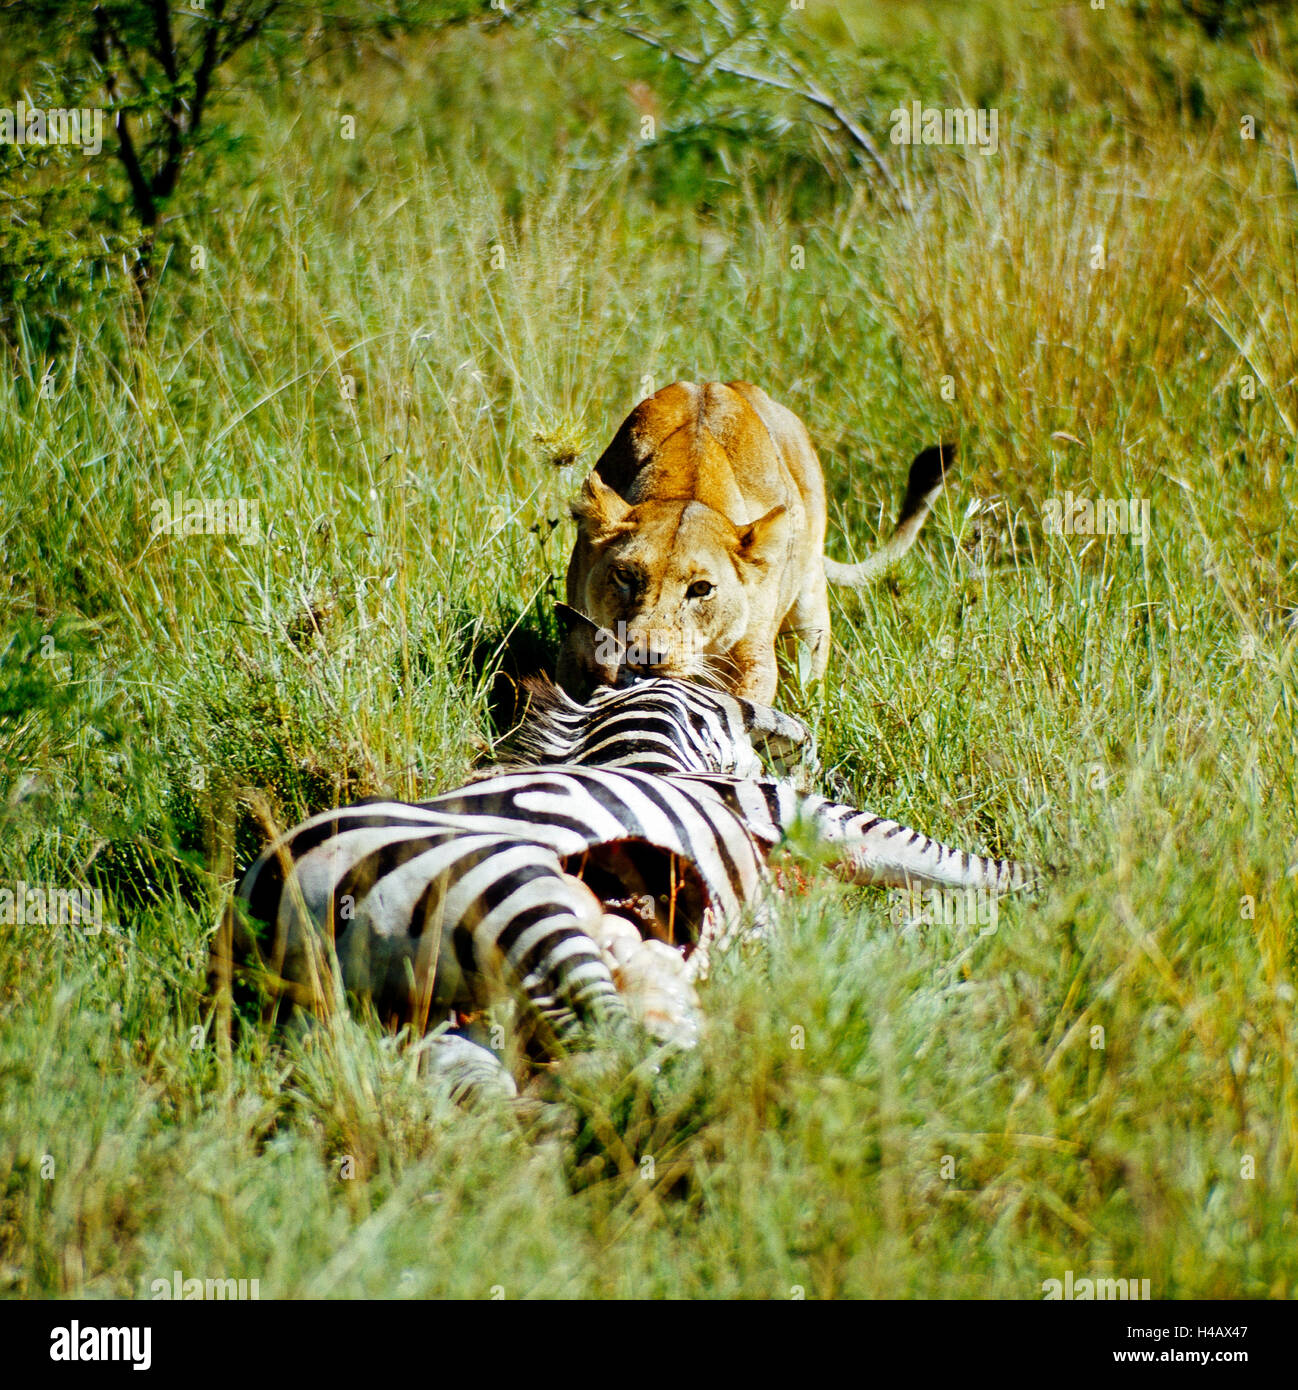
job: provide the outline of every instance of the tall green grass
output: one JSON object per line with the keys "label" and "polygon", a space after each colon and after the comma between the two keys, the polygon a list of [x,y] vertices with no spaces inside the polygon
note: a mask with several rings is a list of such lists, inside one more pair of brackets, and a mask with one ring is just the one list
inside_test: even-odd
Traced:
{"label": "tall green grass", "polygon": [[[1033,1297],[1062,1274],[1149,1278],[1156,1297],[1294,1295],[1295,1084],[1295,531],[1291,507],[1298,367],[1292,33],[1277,19],[1230,45],[1169,21],[1154,48],[1131,14],[991,6],[844,8],[826,31],[843,49],[888,53],[892,83],[929,104],[996,104],[1004,119],[999,155],[885,146],[917,203],[906,219],[843,187],[809,188],[760,149],[685,176],[636,143],[636,106],[593,57],[515,33],[404,46],[354,74],[308,70],[290,90],[246,92],[232,116],[256,141],[254,183],[231,182],[205,221],[184,224],[144,331],[126,310],[88,307],[53,363],[19,345],[0,384],[2,879],[105,886],[107,930],[0,926],[0,1282],[11,1295],[145,1295],[155,1277],[258,1277],[263,1296],[970,1296]],[[543,640],[572,539],[564,504],[633,402],[675,378],[755,380],[808,421],[831,486],[833,554],[861,554],[887,525],[910,455],[940,436],[960,441],[960,472],[917,552],[883,588],[835,597],[835,652],[823,687],[782,691],[860,802],[960,844],[1054,863],[1061,873],[1040,900],[1005,904],[995,933],[894,926],[883,895],[826,884],[784,904],[775,940],[722,961],[706,987],[707,1036],[691,1056],[570,1076],[566,1119],[455,1112],[418,1082],[406,1052],[369,1022],[342,1020],[308,1044],[248,1034],[221,1064],[201,1000],[207,937],[260,829],[245,790],[280,824],[359,794],[423,796],[456,783],[490,745],[488,652],[515,625]],[[1063,493],[1149,500],[1150,539],[1045,535],[1040,508]],[[153,502],[169,496],[257,498],[262,539],[152,535]],[[886,145],[886,108],[866,111]]]}

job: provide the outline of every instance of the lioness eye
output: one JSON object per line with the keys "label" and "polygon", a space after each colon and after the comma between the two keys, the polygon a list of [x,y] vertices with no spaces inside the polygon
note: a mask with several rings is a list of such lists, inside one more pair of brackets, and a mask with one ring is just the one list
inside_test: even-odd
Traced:
{"label": "lioness eye", "polygon": [[625,565],[617,565],[612,568],[611,574],[616,584],[626,589],[632,588],[635,581],[635,573],[631,568]]}
{"label": "lioness eye", "polygon": [[699,580],[692,583],[687,590],[687,596],[692,599],[705,599],[711,597],[715,591],[715,585],[705,580]]}

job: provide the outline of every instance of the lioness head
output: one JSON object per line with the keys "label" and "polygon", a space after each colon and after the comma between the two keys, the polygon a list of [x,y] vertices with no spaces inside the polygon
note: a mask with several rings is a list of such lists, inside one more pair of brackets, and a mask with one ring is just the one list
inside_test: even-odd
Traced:
{"label": "lioness head", "polygon": [[571,509],[578,523],[578,547],[585,550],[585,592],[575,596],[589,618],[615,634],[623,646],[622,664],[638,673],[726,682],[728,653],[750,630],[774,629],[779,560],[787,546],[785,506],[778,506],[746,525],[737,526],[713,508],[692,500],[650,500],[631,506],[592,472]]}

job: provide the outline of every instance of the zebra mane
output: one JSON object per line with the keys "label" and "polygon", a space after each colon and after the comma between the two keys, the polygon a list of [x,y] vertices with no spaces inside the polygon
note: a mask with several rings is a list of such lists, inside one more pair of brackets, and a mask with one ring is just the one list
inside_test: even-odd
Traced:
{"label": "zebra mane", "polygon": [[524,676],[521,682],[526,698],[523,720],[497,746],[497,754],[504,754],[504,761],[521,763],[562,761],[577,748],[593,711],[591,707],[574,700],[546,674]]}

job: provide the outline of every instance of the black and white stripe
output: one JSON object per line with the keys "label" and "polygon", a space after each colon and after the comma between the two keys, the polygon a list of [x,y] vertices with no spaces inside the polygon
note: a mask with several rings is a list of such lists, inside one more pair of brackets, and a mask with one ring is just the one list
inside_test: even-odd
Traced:
{"label": "black and white stripe", "polygon": [[[602,1027],[626,1027],[628,1012],[593,933],[602,909],[646,888],[657,905],[636,926],[689,952],[698,945],[717,947],[761,913],[771,887],[769,853],[794,828],[841,850],[835,868],[856,883],[1008,889],[1029,886],[1032,874],[1021,866],[950,849],[907,827],[799,790],[786,774],[794,758],[814,766],[814,743],[805,725],[778,712],[708,688],[667,679],[649,679],[623,689],[603,688],[581,706],[550,685],[533,685],[530,711],[509,752],[526,760],[420,804],[374,801],[318,814],[271,844],[245,876],[213,959],[226,972],[251,965],[287,999],[308,1005],[319,1001],[331,943],[347,991],[372,1000],[383,1019],[430,1029],[451,1015],[483,1009],[501,985],[516,1000],[518,1025],[542,1056],[585,1045]],[[768,776],[761,753],[780,764],[786,776]]]}

